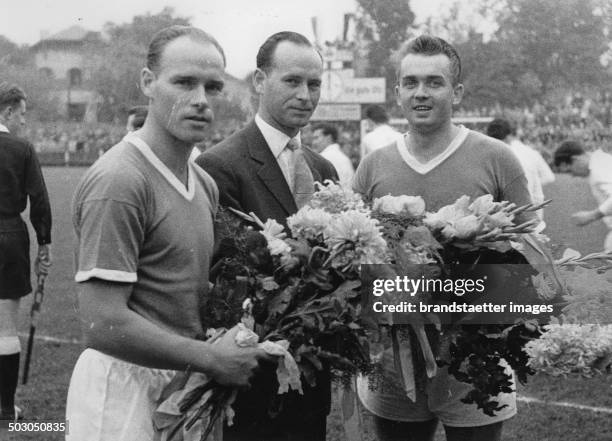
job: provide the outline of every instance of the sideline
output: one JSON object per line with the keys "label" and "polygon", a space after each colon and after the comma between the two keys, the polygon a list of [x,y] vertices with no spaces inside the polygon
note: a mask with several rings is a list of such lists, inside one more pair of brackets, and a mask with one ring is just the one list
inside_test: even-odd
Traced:
{"label": "sideline", "polygon": [[[69,344],[81,344],[81,341],[78,339],[66,339],[49,336],[41,335],[36,335],[35,333],[34,340],[39,340],[52,343]],[[30,334],[21,332],[17,334],[23,338],[27,340]]]}
{"label": "sideline", "polygon": [[569,402],[562,402],[541,400],[536,398],[525,396],[517,396],[517,401],[532,404],[540,404],[552,406],[562,407],[588,411],[593,412],[612,414],[612,408],[602,407],[596,407]]}
{"label": "sideline", "polygon": [[[597,407],[562,401],[547,401],[532,397],[518,395],[516,401],[529,404],[539,404],[543,405],[561,407],[587,411],[597,413],[601,413],[612,414],[612,408],[604,407]],[[77,339],[65,339],[43,335],[35,335],[34,339],[52,343],[69,344],[81,344],[81,341]],[[19,336],[28,339],[28,334],[26,333],[19,333]]]}

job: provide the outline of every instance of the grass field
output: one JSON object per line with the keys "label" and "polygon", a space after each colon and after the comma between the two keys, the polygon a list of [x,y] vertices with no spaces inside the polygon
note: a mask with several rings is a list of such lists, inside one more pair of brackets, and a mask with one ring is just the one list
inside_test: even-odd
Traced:
{"label": "grass field", "polygon": [[[73,191],[84,169],[74,168],[45,168],[44,172],[49,189],[54,215],[53,244],[53,268],[47,282],[42,314],[36,335],[74,341],[78,343],[61,343],[37,339],[35,344],[29,384],[18,388],[17,403],[26,410],[27,420],[48,421],[59,421],[63,419],[66,393],[71,371],[82,348],[78,342],[81,336],[73,281],[72,248],[73,242],[70,203]],[[574,406],[566,407],[549,402],[568,402],[572,404],[612,409],[612,375],[589,379],[536,376],[525,386],[519,387],[520,397],[538,398],[539,402],[519,401],[519,414],[505,425],[504,440],[539,441],[612,441],[612,411],[599,412]],[[570,222],[569,214],[577,210],[593,207],[595,203],[590,194],[586,181],[559,175],[556,183],[545,189],[545,193],[554,200],[545,214],[548,225],[548,232],[557,248],[571,247],[584,253],[601,249],[606,230],[602,223],[579,229]],[[0,440],[62,440],[62,435],[34,433],[15,436],[0,432]],[[338,411],[335,406],[329,421],[328,440],[342,440]],[[28,329],[28,315],[31,299],[31,295],[22,302],[21,330],[24,336]],[[364,410],[363,414],[366,422],[365,440],[373,440],[369,426],[370,416]],[[436,441],[445,439],[441,429]],[[25,337],[21,341],[25,349]]]}

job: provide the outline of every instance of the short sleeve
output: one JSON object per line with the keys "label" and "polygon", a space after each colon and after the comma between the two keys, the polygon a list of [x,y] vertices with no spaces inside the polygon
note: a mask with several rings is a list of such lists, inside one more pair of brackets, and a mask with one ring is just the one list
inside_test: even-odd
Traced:
{"label": "short sleeve", "polygon": [[[502,157],[501,166],[502,185],[500,197],[500,201],[508,201],[515,204],[520,207],[531,203],[532,202],[528,187],[527,179],[517,158],[508,150]],[[519,218],[519,222],[524,222],[536,216],[534,212],[523,212]]]}
{"label": "short sleeve", "polygon": [[95,278],[115,282],[133,283],[137,281],[137,268],[139,252],[143,241],[145,228],[141,219],[139,207],[126,202],[109,199],[95,199],[83,203],[76,209],[75,224],[78,241],[76,257],[76,271],[75,281],[82,282]]}
{"label": "short sleeve", "polygon": [[369,155],[362,159],[356,171],[352,181],[352,188],[355,192],[360,194],[365,197],[369,197],[370,189],[370,185],[368,176],[370,167],[369,165],[373,156]]}

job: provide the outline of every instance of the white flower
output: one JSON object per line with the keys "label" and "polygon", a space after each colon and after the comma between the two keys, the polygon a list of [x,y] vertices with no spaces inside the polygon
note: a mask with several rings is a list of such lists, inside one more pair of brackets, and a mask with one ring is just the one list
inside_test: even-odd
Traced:
{"label": "white flower", "polygon": [[482,229],[482,222],[479,218],[474,215],[470,215],[457,219],[453,224],[455,232],[454,238],[462,239],[468,239],[476,236]]}
{"label": "white flower", "polygon": [[489,194],[484,195],[477,198],[470,204],[468,208],[476,215],[483,215],[491,213],[495,209],[498,204],[493,201],[493,196]]}
{"label": "white flower", "polygon": [[332,266],[344,270],[358,269],[361,264],[377,264],[386,262],[387,248],[386,243],[382,236],[378,222],[362,212],[355,210],[351,210],[334,217],[325,232],[325,241],[332,254]]}
{"label": "white flower", "polygon": [[282,239],[286,238],[286,234],[284,231],[284,227],[275,220],[273,219],[268,219],[263,226],[262,234],[266,235],[270,235],[277,238]]}
{"label": "white flower", "polygon": [[457,220],[472,213],[468,210],[469,202],[469,196],[463,196],[456,200],[454,204],[448,205],[441,208],[436,213],[426,213],[424,220],[424,222],[430,229],[435,230],[441,229],[448,225],[454,224]]}
{"label": "white flower", "polygon": [[267,246],[271,255],[280,255],[288,253],[291,251],[291,247],[283,240],[286,236],[283,226],[273,219],[268,219],[263,225],[263,229],[261,232],[267,240]]}
{"label": "white flower", "polygon": [[538,339],[528,342],[525,347],[525,352],[530,356],[529,365],[536,370],[555,375],[566,375],[572,373],[577,373],[590,377],[597,369],[601,369],[612,360],[612,326],[564,324],[553,324],[546,326],[547,331]]}
{"label": "white flower", "polygon": [[411,196],[405,195],[395,196],[387,195],[373,200],[373,210],[394,214],[406,213],[415,217],[423,215],[425,208],[425,201],[419,196]]}
{"label": "white flower", "polygon": [[357,210],[365,212],[369,211],[363,202],[361,196],[348,187],[343,187],[330,180],[326,180],[324,184],[319,183],[315,183],[317,190],[313,195],[308,205],[313,208],[320,208],[332,214],[340,213],[349,210]]}
{"label": "white flower", "polygon": [[291,231],[294,238],[298,239],[315,240],[321,236],[332,220],[332,215],[322,209],[305,206],[298,211],[298,212],[287,219],[287,223]]}
{"label": "white flower", "polygon": [[503,211],[500,211],[490,215],[485,213],[484,217],[484,221],[487,228],[492,229],[498,227],[502,228],[503,227],[510,226],[514,225],[513,222],[514,215],[511,215]]}
{"label": "white flower", "polygon": [[278,255],[282,255],[287,254],[291,252],[291,248],[289,244],[288,244],[283,240],[273,236],[263,233],[268,243],[267,246],[269,251],[272,256]]}

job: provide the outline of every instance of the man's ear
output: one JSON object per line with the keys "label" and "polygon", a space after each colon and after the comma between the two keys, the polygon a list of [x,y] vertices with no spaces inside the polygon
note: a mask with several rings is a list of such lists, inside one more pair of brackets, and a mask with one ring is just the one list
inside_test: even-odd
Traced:
{"label": "man's ear", "polygon": [[144,95],[151,99],[152,96],[152,85],[156,77],[155,73],[150,70],[151,69],[144,67],[141,72],[140,83],[141,89]]}
{"label": "man's ear", "polygon": [[257,94],[262,94],[264,90],[264,83],[267,77],[267,74],[261,69],[258,68],[254,71],[253,76],[253,82],[254,90],[255,90]]}
{"label": "man's ear", "polygon": [[14,110],[13,110],[12,106],[8,105],[4,109],[0,111],[0,123],[4,123],[8,122],[12,115]]}
{"label": "man's ear", "polygon": [[462,100],[464,93],[464,88],[463,84],[459,83],[454,87],[453,94],[453,105],[455,106],[459,105]]}

